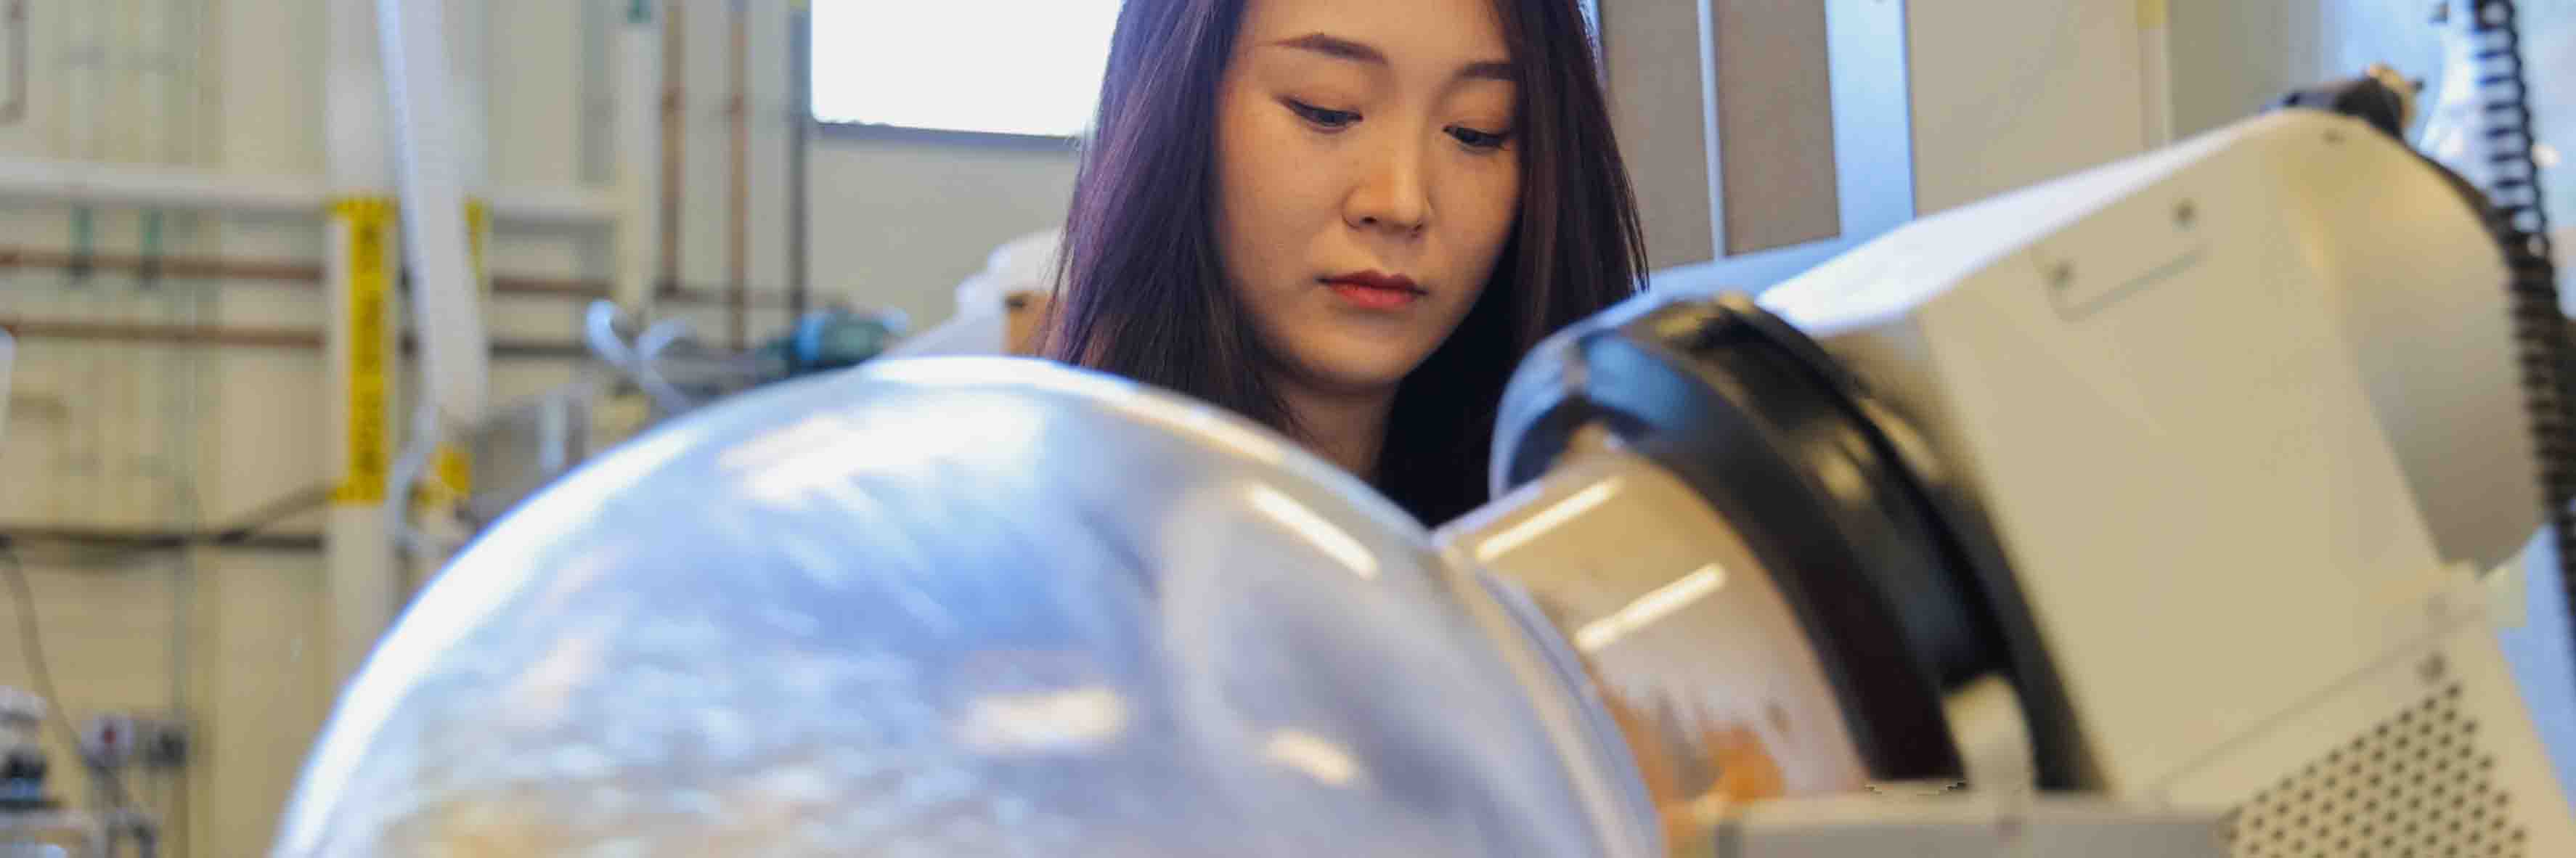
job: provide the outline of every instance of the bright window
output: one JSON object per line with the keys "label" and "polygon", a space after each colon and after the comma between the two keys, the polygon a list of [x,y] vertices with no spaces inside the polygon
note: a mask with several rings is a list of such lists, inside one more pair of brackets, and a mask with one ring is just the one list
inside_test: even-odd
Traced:
{"label": "bright window", "polygon": [[955,131],[1048,136],[1076,136],[1091,122],[1120,0],[816,0],[812,9],[812,111],[819,121]]}

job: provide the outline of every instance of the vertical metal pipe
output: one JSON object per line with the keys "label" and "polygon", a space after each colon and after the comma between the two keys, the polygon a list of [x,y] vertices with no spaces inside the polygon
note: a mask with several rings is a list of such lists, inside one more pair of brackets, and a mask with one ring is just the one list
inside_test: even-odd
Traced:
{"label": "vertical metal pipe", "polygon": [[392,446],[393,408],[388,391],[394,344],[386,286],[397,270],[385,239],[392,233],[390,192],[395,182],[389,119],[372,3],[342,0],[326,5],[325,157],[335,203],[328,219],[326,252],[329,446],[338,487],[325,524],[326,567],[325,666],[332,684],[353,675],[394,615],[396,570],[390,525],[384,511],[384,483]]}
{"label": "vertical metal pipe", "polygon": [[615,41],[616,67],[612,104],[616,115],[611,123],[616,159],[616,183],[620,196],[620,210],[615,222],[617,268],[613,293],[618,304],[628,312],[642,312],[654,296],[654,253],[664,241],[654,206],[660,195],[659,151],[654,106],[660,89],[655,34],[655,0],[629,0]]}
{"label": "vertical metal pipe", "polygon": [[492,48],[490,0],[446,0],[448,39],[453,58],[447,68],[452,97],[450,147],[454,154],[457,177],[470,205],[479,203],[491,189],[491,94],[489,84]]}
{"label": "vertical metal pipe", "polygon": [[786,272],[787,276],[787,298],[791,319],[802,317],[807,310],[810,271],[808,247],[809,193],[807,175],[809,136],[812,120],[810,96],[811,74],[811,14],[807,0],[791,0],[788,40],[790,59],[789,103],[790,139],[787,185],[789,199]]}
{"label": "vertical metal pipe", "polygon": [[[203,69],[189,2],[153,0],[145,20],[156,91],[150,107],[159,135],[147,158],[173,163],[190,163],[195,114],[187,109]],[[197,459],[191,452],[199,425],[198,396],[204,382],[193,363],[178,355],[163,355],[149,382],[158,388],[160,450],[168,482],[158,520],[191,529],[202,526]],[[194,712],[196,583],[199,567],[195,549],[184,547],[172,554],[168,577],[171,593],[166,648],[169,665],[166,712],[177,723],[190,724]],[[190,843],[186,810],[193,772],[183,767],[166,777],[146,777],[154,795],[149,806],[160,813],[167,837],[157,841],[150,826],[137,831],[139,849],[160,841],[171,844],[167,854],[185,856]],[[145,213],[144,278],[159,278],[165,224],[191,216],[155,210]],[[202,318],[203,290],[184,287],[161,291],[165,317],[184,314],[189,322]]]}
{"label": "vertical metal pipe", "polygon": [[655,291],[661,295],[674,290],[681,279],[681,215],[685,129],[685,72],[684,59],[686,4],[683,0],[668,0],[664,4],[661,115],[661,125],[660,275]]}
{"label": "vertical metal pipe", "polygon": [[8,70],[8,94],[6,103],[0,103],[0,125],[14,124],[24,119],[28,88],[26,55],[29,44],[26,19],[26,0],[7,0],[6,13],[0,13],[0,23],[4,23],[8,30],[10,64]]}
{"label": "vertical metal pipe", "polygon": [[9,401],[9,386],[13,364],[14,350],[14,340],[6,330],[0,330],[0,440],[5,440]]}
{"label": "vertical metal pipe", "polygon": [[[109,45],[107,35],[107,2],[90,2],[65,8],[63,18],[68,29],[69,61],[60,65],[66,83],[62,89],[67,128],[68,157],[93,162],[107,160],[100,138],[106,106]],[[94,477],[101,469],[104,426],[93,406],[83,414],[80,430],[72,433],[63,449],[63,464],[88,477],[67,480],[53,492],[56,516],[94,521],[100,515],[102,480]],[[102,399],[95,394],[105,388],[106,359],[103,349],[81,349],[67,361],[80,389],[92,394],[84,399],[94,404]],[[86,203],[72,207],[67,225],[71,246],[77,258],[96,251],[97,213]],[[108,317],[123,308],[111,306],[99,289],[84,289],[81,310],[94,317]],[[92,286],[86,265],[70,268],[64,282],[79,287]]]}
{"label": "vertical metal pipe", "polygon": [[730,26],[729,93],[726,110],[730,133],[727,255],[728,271],[727,298],[729,347],[738,352],[747,348],[748,337],[746,311],[747,286],[748,107],[747,86],[748,64],[748,0],[732,0],[729,9]]}
{"label": "vertical metal pipe", "polygon": [[2173,138],[2172,74],[2169,5],[2165,0],[2142,0],[2139,4],[2139,49],[2142,111],[2142,150],[2151,150],[2170,144]]}

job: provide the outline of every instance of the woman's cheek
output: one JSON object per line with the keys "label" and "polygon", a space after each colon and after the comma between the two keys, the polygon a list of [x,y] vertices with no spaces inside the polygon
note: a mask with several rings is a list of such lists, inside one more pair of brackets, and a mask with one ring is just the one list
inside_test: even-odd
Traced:
{"label": "woman's cheek", "polygon": [[1519,199],[1519,177],[1516,161],[1509,157],[1498,155],[1491,158],[1498,163],[1480,165],[1461,186],[1467,197],[1459,201],[1458,211],[1465,213],[1470,223],[1467,238],[1476,270],[1489,275],[1509,237],[1509,232],[1516,219]]}
{"label": "woman's cheek", "polygon": [[1261,289],[1285,250],[1286,237],[1281,235],[1279,211],[1283,198],[1297,192],[1293,182],[1282,181],[1283,166],[1294,161],[1293,152],[1281,152],[1286,129],[1280,128],[1276,118],[1268,115],[1248,95],[1229,99],[1218,130],[1219,193],[1221,198],[1221,252],[1225,255],[1228,278],[1237,288]]}

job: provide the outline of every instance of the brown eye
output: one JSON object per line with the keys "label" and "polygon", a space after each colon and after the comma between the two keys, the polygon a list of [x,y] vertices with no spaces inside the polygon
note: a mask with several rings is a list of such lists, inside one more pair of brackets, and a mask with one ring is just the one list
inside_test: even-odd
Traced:
{"label": "brown eye", "polygon": [[1320,108],[1292,99],[1283,99],[1283,103],[1292,111],[1307,121],[1328,130],[1340,130],[1358,122],[1363,117],[1354,112]]}

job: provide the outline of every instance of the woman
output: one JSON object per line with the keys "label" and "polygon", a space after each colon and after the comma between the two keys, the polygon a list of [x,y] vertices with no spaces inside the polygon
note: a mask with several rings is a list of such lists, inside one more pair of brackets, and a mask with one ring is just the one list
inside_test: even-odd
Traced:
{"label": "woman", "polygon": [[1374,485],[1421,521],[1438,524],[1481,504],[1496,409],[1509,374],[1537,340],[1632,293],[1645,266],[1637,218],[1577,0],[1127,0],[1116,27],[1096,122],[1075,186],[1047,355],[1210,400],[1282,431]]}

